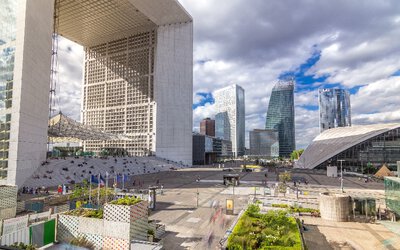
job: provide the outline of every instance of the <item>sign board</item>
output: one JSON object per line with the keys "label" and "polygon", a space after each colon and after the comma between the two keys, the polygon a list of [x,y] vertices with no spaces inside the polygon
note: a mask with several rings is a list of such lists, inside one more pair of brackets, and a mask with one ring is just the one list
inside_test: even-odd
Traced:
{"label": "sign board", "polygon": [[234,200],[232,199],[226,199],[226,214],[228,214],[233,215],[234,207]]}
{"label": "sign board", "polygon": [[6,235],[23,229],[27,227],[28,227],[28,220],[29,216],[27,215],[25,216],[24,216],[8,219],[3,221],[3,228],[2,235]]}
{"label": "sign board", "polygon": [[327,177],[329,177],[336,178],[338,175],[338,171],[337,166],[328,166],[327,169]]}

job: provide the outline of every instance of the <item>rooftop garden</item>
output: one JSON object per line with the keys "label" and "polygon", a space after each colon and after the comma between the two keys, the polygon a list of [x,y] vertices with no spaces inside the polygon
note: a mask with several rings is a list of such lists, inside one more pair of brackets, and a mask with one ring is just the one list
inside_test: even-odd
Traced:
{"label": "rooftop garden", "polygon": [[233,250],[250,249],[286,249],[301,250],[302,246],[300,234],[295,217],[290,217],[286,211],[269,211],[265,214],[261,214],[258,205],[250,205],[249,207],[239,220],[228,240],[227,249]]}
{"label": "rooftop garden", "polygon": [[116,200],[111,201],[110,204],[117,205],[130,205],[128,206],[134,205],[140,202],[141,201],[143,201],[139,198],[125,196],[124,198],[120,198]]}

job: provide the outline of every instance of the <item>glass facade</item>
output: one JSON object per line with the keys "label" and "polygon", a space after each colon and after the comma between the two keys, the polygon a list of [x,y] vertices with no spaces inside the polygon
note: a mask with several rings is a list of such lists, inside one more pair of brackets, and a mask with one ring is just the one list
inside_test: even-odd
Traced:
{"label": "glass facade", "polygon": [[7,178],[8,158],[10,131],[12,99],[13,78],[14,72],[14,64],[16,41],[16,19],[17,1],[13,0],[0,0],[0,18],[1,22],[0,27],[0,180]]}
{"label": "glass facade", "polygon": [[230,126],[228,117],[227,112],[222,112],[215,115],[215,136],[222,139],[227,140],[231,140],[230,137]]}
{"label": "glass facade", "polygon": [[323,132],[324,130],[339,127],[351,126],[351,116],[350,95],[348,91],[343,89],[319,89],[319,100],[320,122],[320,132]]}
{"label": "glass facade", "polygon": [[245,151],[245,96],[244,89],[237,85],[232,85],[225,88],[218,90],[214,92],[215,103],[217,111],[216,122],[216,137],[222,138],[226,140],[232,140],[232,149],[235,156],[240,156],[244,155]]}
{"label": "glass facade", "polygon": [[340,166],[340,162],[337,162],[338,159],[344,159],[343,166],[344,167],[350,168],[355,171],[362,171],[370,162],[374,167],[379,167],[385,164],[392,169],[396,169],[397,161],[400,161],[400,127],[386,132],[353,146],[349,149],[345,150],[319,165],[318,168],[324,168],[330,164],[333,165]]}
{"label": "glass facade", "polygon": [[250,152],[249,154],[252,156],[261,156],[271,158],[280,156],[279,155],[279,138],[278,131],[272,130],[261,130],[257,129],[249,132]]}
{"label": "glass facade", "polygon": [[385,200],[386,206],[396,213],[398,215],[400,215],[400,178],[396,177],[385,177],[384,181],[385,189]]}
{"label": "glass facade", "polygon": [[294,110],[294,81],[286,81],[288,82],[279,81],[274,87],[272,91],[267,112],[266,120],[266,124],[265,128],[272,130],[277,130],[279,134],[279,156],[284,157],[289,157],[291,153],[295,150],[295,133]]}

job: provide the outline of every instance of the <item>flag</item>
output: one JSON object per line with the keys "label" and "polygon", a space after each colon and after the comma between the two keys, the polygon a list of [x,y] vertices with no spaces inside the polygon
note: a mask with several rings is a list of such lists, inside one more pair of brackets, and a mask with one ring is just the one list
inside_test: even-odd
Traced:
{"label": "flag", "polygon": [[99,182],[98,178],[94,175],[91,175],[91,183],[96,184],[100,183]]}
{"label": "flag", "polygon": [[124,182],[128,182],[129,180],[129,176],[125,174],[123,176],[123,180]]}
{"label": "flag", "polygon": [[119,182],[121,182],[123,181],[123,176],[118,174],[116,177],[117,184]]}
{"label": "flag", "polygon": [[93,175],[91,175],[91,183],[95,184],[99,184],[101,186],[105,186],[105,182],[104,178],[100,175],[99,174],[100,178],[100,181],[99,178],[97,176]]}
{"label": "flag", "polygon": [[105,182],[104,178],[100,175],[100,186],[103,187],[105,186]]}

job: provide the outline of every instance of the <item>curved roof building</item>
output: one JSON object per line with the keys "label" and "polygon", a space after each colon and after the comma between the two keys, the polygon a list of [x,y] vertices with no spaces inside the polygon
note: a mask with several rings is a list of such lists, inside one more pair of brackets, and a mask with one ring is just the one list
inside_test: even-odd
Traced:
{"label": "curved roof building", "polygon": [[311,169],[316,168],[323,168],[329,165],[340,165],[336,160],[344,160],[343,166],[348,166],[356,169],[371,163],[375,165],[380,165],[385,163],[391,166],[396,165],[396,161],[400,161],[400,124],[379,124],[358,126],[333,128],[325,131],[316,137],[306,149],[294,167]]}

